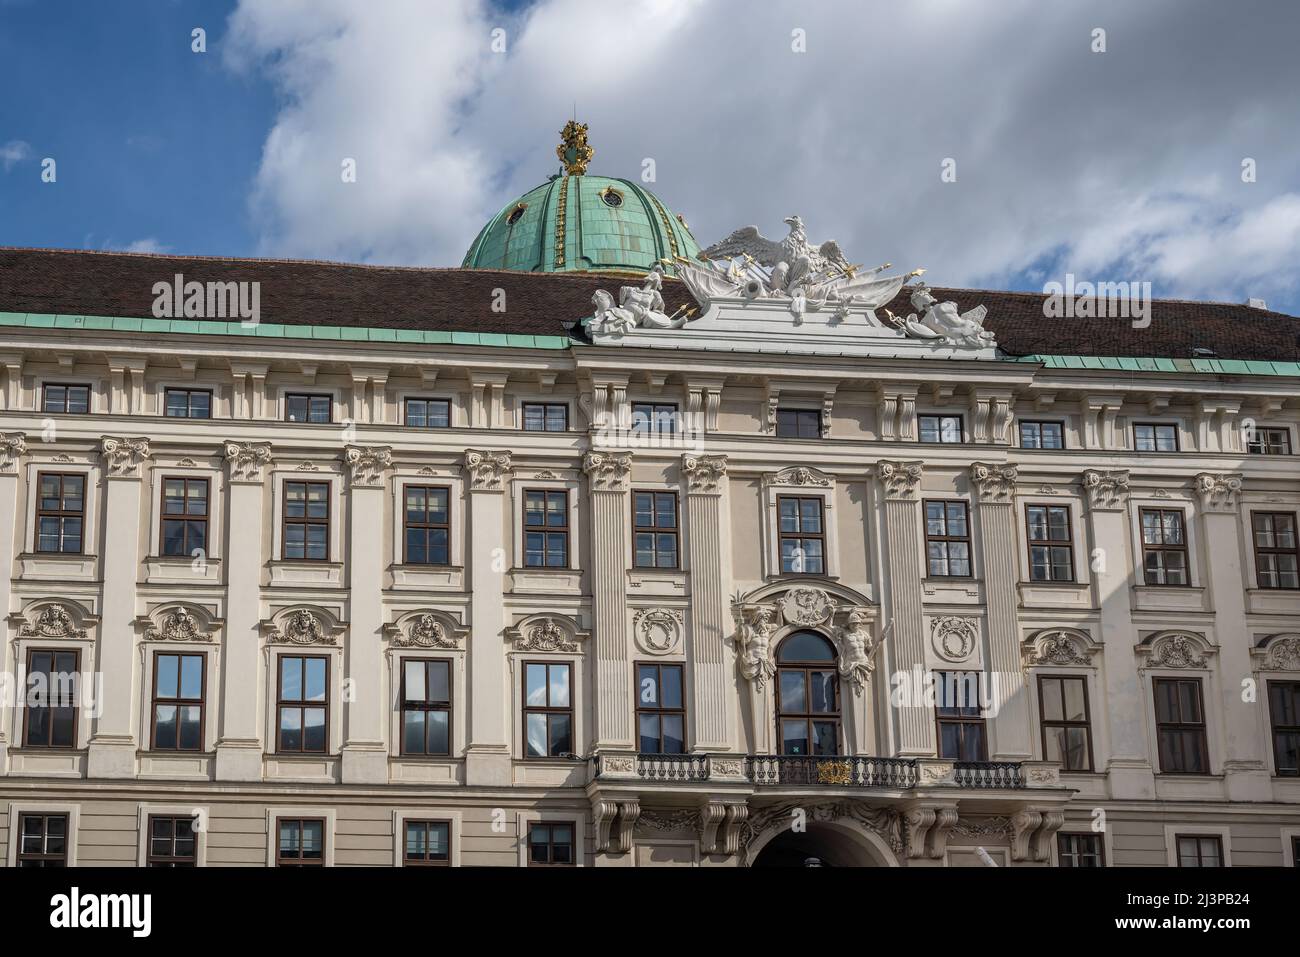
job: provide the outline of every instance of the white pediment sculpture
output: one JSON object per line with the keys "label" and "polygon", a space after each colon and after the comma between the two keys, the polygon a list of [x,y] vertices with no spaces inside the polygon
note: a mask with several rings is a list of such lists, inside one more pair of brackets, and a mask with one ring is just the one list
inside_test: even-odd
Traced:
{"label": "white pediment sculpture", "polygon": [[[596,345],[628,345],[813,354],[886,355],[991,358],[996,354],[995,334],[983,327],[987,309],[981,305],[962,313],[955,302],[939,300],[921,280],[922,268],[897,276],[882,276],[890,263],[867,270],[850,263],[834,240],[812,246],[800,216],[786,218],[790,233],[780,241],[767,239],[753,226],[744,227],[700,253],[698,259],[665,260],[699,305],[698,309],[682,307],[669,314],[662,298],[663,265],[657,265],[641,286],[622,286],[617,297],[603,289],[593,295],[594,313],[581,322]],[[900,318],[884,307],[902,292],[908,293],[914,312]]]}

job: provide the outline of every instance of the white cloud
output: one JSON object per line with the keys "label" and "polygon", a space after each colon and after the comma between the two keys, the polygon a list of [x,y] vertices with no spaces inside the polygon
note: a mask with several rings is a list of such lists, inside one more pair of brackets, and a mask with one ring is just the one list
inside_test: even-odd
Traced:
{"label": "white cloud", "polygon": [[[1266,27],[1253,17],[1224,17],[1211,0],[1045,4],[1012,0],[995,5],[923,0],[905,5],[847,0],[753,4],[734,0],[541,0],[513,15],[479,2],[357,4],[346,0],[241,0],[224,45],[229,66],[271,75],[284,104],[265,143],[251,206],[264,253],[399,263],[456,264],[485,219],[555,170],[556,131],[573,112],[591,125],[595,172],[636,178],[646,156],[657,161],[656,191],[706,244],[751,221],[776,237],[787,214],[801,212],[815,241],[835,237],[857,261],[928,267],[935,284],[999,286],[1074,272],[1082,278],[1151,279],[1159,296],[1294,296],[1300,169],[1293,91],[1300,87],[1300,66],[1289,47],[1300,12],[1275,8]],[[1244,156],[1258,160],[1258,183],[1239,181]],[[1092,28],[1107,28],[1107,53],[1090,52]],[[940,182],[940,162],[956,159],[957,182]],[[340,181],[345,157],[357,160],[358,182]],[[506,54],[489,49],[495,26],[506,30]],[[806,32],[807,53],[790,50],[795,27]]]}
{"label": "white cloud", "polygon": [[25,159],[31,155],[31,147],[27,142],[20,140],[11,140],[0,146],[0,163],[7,172],[17,163]]}
{"label": "white cloud", "polygon": [[156,238],[149,237],[136,240],[122,247],[122,251],[134,253],[142,253],[161,254],[169,251],[170,247],[159,242]]}

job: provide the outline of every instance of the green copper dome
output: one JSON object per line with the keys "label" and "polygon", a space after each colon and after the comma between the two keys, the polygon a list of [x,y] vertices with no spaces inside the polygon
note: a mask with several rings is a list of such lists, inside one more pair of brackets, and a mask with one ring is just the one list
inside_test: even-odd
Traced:
{"label": "green copper dome", "polygon": [[480,232],[461,263],[464,268],[503,269],[537,272],[602,270],[647,272],[658,262],[680,256],[694,259],[700,248],[683,220],[671,212],[654,194],[629,180],[582,174],[594,151],[585,142],[585,126],[572,123],[564,129],[565,141],[557,151],[567,170],[505,206]]}

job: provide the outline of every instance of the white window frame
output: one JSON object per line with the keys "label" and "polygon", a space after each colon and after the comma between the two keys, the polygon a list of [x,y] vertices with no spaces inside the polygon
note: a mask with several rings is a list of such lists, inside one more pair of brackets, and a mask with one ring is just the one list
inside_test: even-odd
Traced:
{"label": "white window frame", "polygon": [[[1159,457],[1173,455],[1183,452],[1191,452],[1200,451],[1195,442],[1196,434],[1189,428],[1184,416],[1171,416],[1166,414],[1150,415],[1131,414],[1126,416],[1124,426],[1125,440],[1122,449],[1136,455],[1153,455]],[[1138,425],[1171,425],[1175,428],[1177,449],[1172,452],[1144,451],[1136,449],[1136,432],[1134,428]]]}
{"label": "white window frame", "polygon": [[281,806],[271,805],[266,808],[266,867],[275,868],[278,854],[278,822],[280,818],[292,819],[319,818],[324,820],[323,838],[323,867],[333,867],[335,854],[335,837],[337,813],[335,808],[295,806]]}
{"label": "white window frame", "polygon": [[[1183,497],[1157,498],[1149,494],[1130,497],[1129,508],[1130,542],[1133,549],[1136,585],[1140,588],[1167,589],[1188,591],[1203,587],[1200,577],[1200,552],[1199,529],[1195,520],[1196,512],[1192,502]],[[1148,584],[1145,578],[1145,567],[1141,518],[1141,512],[1146,509],[1177,510],[1183,512],[1188,581],[1186,585],[1170,585]]]}
{"label": "white window frame", "polygon": [[1178,850],[1176,837],[1180,834],[1187,837],[1202,836],[1220,836],[1223,855],[1223,865],[1225,869],[1232,866],[1231,831],[1228,825],[1207,825],[1191,822],[1184,822],[1175,824],[1164,824],[1164,833],[1168,867],[1179,868]]}
{"label": "white window frame", "polygon": [[[167,421],[209,421],[229,418],[229,401],[226,395],[226,384],[220,382],[160,380],[154,383],[154,401],[155,415]],[[211,414],[208,419],[194,419],[187,417],[167,417],[166,412],[166,393],[170,390],[183,390],[189,392],[202,391],[211,393],[212,398],[210,410]]]}
{"label": "white window frame", "polygon": [[[1023,494],[1015,497],[1013,507],[1017,508],[1017,518],[1020,526],[1018,538],[1020,575],[1018,580],[1025,586],[1070,587],[1082,588],[1091,584],[1091,567],[1085,539],[1087,529],[1082,504],[1079,500],[1068,495],[1057,494]],[[1072,536],[1071,549],[1074,577],[1072,582],[1046,581],[1032,580],[1029,553],[1028,506],[1041,505],[1055,507],[1065,506],[1069,509],[1070,527]]]}
{"label": "white window frame", "polygon": [[[442,469],[437,469],[437,475],[424,475],[408,470],[399,471],[393,478],[392,498],[394,519],[393,528],[392,565],[400,567],[408,567],[416,570],[463,569],[465,560],[464,549],[465,494],[463,477]],[[449,566],[428,565],[405,565],[403,559],[405,531],[405,490],[408,485],[445,487],[449,489]]]}
{"label": "white window frame", "polygon": [[[266,687],[265,691],[266,731],[265,756],[286,762],[337,759],[341,754],[344,733],[342,698],[342,682],[344,678],[344,650],[341,642],[336,645],[315,644],[311,645],[272,644],[265,646]],[[329,672],[327,688],[327,705],[328,709],[327,748],[326,752],[279,752],[278,747],[278,717],[279,660],[282,656],[301,657],[325,657],[329,659]],[[329,623],[322,623],[328,629]]]}
{"label": "white window frame", "polygon": [[[98,493],[101,486],[101,471],[98,466],[79,462],[65,463],[45,461],[41,462],[29,462],[26,467],[27,498],[26,515],[25,554],[56,558],[70,558],[76,555],[89,559],[98,557],[99,539]],[[40,490],[39,476],[41,472],[67,474],[85,474],[82,549],[80,553],[35,552],[38,528],[37,517]]]}
{"label": "white window frame", "polygon": [[[513,568],[528,573],[543,573],[581,570],[578,560],[579,547],[584,531],[580,524],[580,512],[581,482],[575,478],[546,480],[513,478],[511,482],[512,514]],[[553,491],[568,490],[569,525],[568,562],[563,568],[524,565],[525,551],[524,519],[525,491],[534,489]],[[562,433],[548,433],[556,436]]]}
{"label": "white window frame", "polygon": [[[306,427],[343,429],[347,427],[351,409],[342,400],[342,388],[335,386],[326,386],[302,384],[287,384],[276,386],[276,421],[287,427]],[[331,421],[327,423],[291,422],[287,419],[287,399],[290,394],[329,395],[331,400]]]}
{"label": "white window frame", "polygon": [[[148,489],[151,497],[150,512],[150,540],[146,555],[151,560],[182,562],[181,556],[161,556],[161,523],[163,519],[163,482],[165,478],[185,478],[206,479],[208,483],[208,528],[206,558],[219,561],[222,556],[225,483],[222,472],[216,469],[193,466],[189,467],[174,467],[154,464],[149,467]],[[183,561],[187,563],[193,561],[192,557],[186,555]]]}
{"label": "white window frame", "polygon": [[[396,646],[391,644],[385,651],[387,677],[389,685],[387,697],[390,703],[390,756],[394,761],[420,763],[447,763],[463,760],[467,745],[467,728],[469,712],[467,705],[466,650],[462,648],[452,649],[435,649]],[[401,664],[402,660],[447,661],[451,664],[451,734],[449,755],[410,755],[402,753],[402,705]]]}
{"label": "white window frame", "polygon": [[[402,388],[396,392],[396,420],[394,424],[403,429],[414,429],[421,433],[437,433],[467,426],[466,414],[460,403],[458,394],[414,388]],[[446,401],[449,405],[449,424],[447,429],[408,425],[406,421],[406,403],[407,399]]]}
{"label": "white window frame", "polygon": [[463,810],[445,805],[420,808],[401,807],[394,809],[392,816],[393,826],[393,850],[394,856],[393,867],[404,868],[405,825],[408,820],[444,820],[449,822],[450,856],[448,867],[461,867],[461,850],[463,827]]}
{"label": "white window frame", "polygon": [[544,809],[535,810],[519,810],[516,815],[518,855],[519,867],[530,867],[528,841],[529,825],[535,823],[548,823],[571,824],[574,828],[574,867],[585,867],[585,834],[587,823],[587,814],[582,810],[564,811]]}
{"label": "white window frame", "polygon": [[[53,415],[79,416],[86,415],[107,414],[109,410],[108,392],[112,388],[111,380],[99,375],[83,376],[71,371],[64,375],[56,374],[48,376],[37,376],[33,401],[33,411],[40,416]],[[87,385],[90,389],[88,400],[89,409],[88,413],[57,413],[44,411],[44,391],[47,384],[56,386],[73,385]],[[129,379],[125,388],[128,393],[130,389]]]}
{"label": "white window frame", "polygon": [[70,868],[78,866],[79,832],[80,805],[75,803],[29,801],[15,802],[8,804],[8,845],[7,866],[12,868],[17,866],[17,858],[21,837],[20,824],[21,816],[25,814],[65,814],[68,819],[66,866]]}
{"label": "white window frame", "polygon": [[[629,486],[629,505],[627,547],[625,551],[625,562],[630,574],[637,575],[648,573],[671,574],[689,572],[685,523],[687,496],[680,486],[667,482],[633,482]],[[639,492],[671,492],[675,494],[677,503],[678,564],[676,568],[656,568],[635,566],[635,496]]]}
{"label": "white window frame", "polygon": [[147,866],[147,859],[150,840],[149,816],[184,817],[194,817],[198,823],[194,830],[195,840],[195,867],[207,867],[207,840],[210,829],[210,809],[207,805],[157,804],[143,802],[138,806],[137,839],[137,866],[143,868]]}
{"label": "white window frame", "polygon": [[560,436],[569,436],[578,431],[575,427],[575,403],[572,397],[538,393],[519,393],[512,396],[513,402],[512,417],[514,428],[524,432],[524,404],[565,405],[567,430],[560,432],[530,432],[529,434]]}
{"label": "white window frame", "polygon": [[584,693],[586,677],[581,653],[560,654],[549,652],[525,651],[510,651],[510,659],[512,703],[508,711],[512,718],[512,752],[516,760],[538,765],[555,764],[576,766],[579,762],[571,758],[545,757],[526,757],[525,726],[523,701],[525,670],[524,663],[569,664],[571,668],[570,691],[573,716],[572,739],[575,755],[583,752],[586,735],[586,697]]}
{"label": "white window frame", "polygon": [[[1157,781],[1187,781],[1191,782],[1212,780],[1224,774],[1224,760],[1221,698],[1216,670],[1217,656],[1206,652],[1207,667],[1182,669],[1160,668],[1139,670],[1142,687],[1152,770]],[[1204,774],[1194,774],[1162,771],[1160,763],[1158,725],[1156,717],[1154,683],[1156,679],[1190,679],[1200,679],[1206,741],[1206,748],[1209,767]]]}
{"label": "white window frame", "polygon": [[[301,471],[288,467],[272,470],[271,480],[273,500],[271,562],[277,563],[303,564],[314,567],[338,566],[343,564],[342,527],[346,519],[343,510],[342,488],[345,478],[334,467],[322,467],[315,471]],[[285,481],[324,482],[330,483],[330,524],[328,540],[329,553],[325,561],[283,557],[284,485]]]}
{"label": "white window frame", "polygon": [[[141,661],[139,751],[154,757],[175,758],[210,756],[215,753],[219,720],[217,706],[220,702],[221,646],[216,640],[209,639],[180,642],[174,641],[140,641]],[[206,656],[204,678],[204,722],[202,748],[198,751],[153,750],[152,732],[154,677],[154,659],[157,652],[176,654],[202,654]],[[162,614],[173,609],[174,605],[165,609]]]}
{"label": "white window frame", "polygon": [[[33,649],[59,651],[70,650],[78,652],[78,679],[83,685],[78,694],[85,697],[84,681],[87,675],[93,676],[100,673],[96,652],[97,624],[86,623],[87,639],[68,638],[16,637],[12,640],[12,662],[14,669],[12,673],[16,675],[19,668],[26,670],[29,651]],[[9,748],[20,753],[33,753],[34,749],[24,746],[24,710],[16,699],[7,710],[11,714]],[[72,748],[58,748],[57,753],[71,755],[83,753],[88,749],[92,720],[82,707],[78,712],[76,739]],[[42,610],[55,602],[41,600],[28,605],[20,614],[26,619],[32,620],[39,612],[28,612],[35,605]],[[95,706],[99,706],[102,688],[92,688]],[[15,688],[16,695],[25,695],[26,683]],[[47,772],[53,776],[68,776],[62,772]],[[74,617],[83,613],[78,606],[73,612]],[[71,773],[76,777],[83,776],[79,770]],[[44,753],[50,753],[49,749],[37,749]],[[65,608],[71,603],[63,601]]]}
{"label": "white window frame", "polygon": [[[832,476],[830,487],[796,485],[777,480],[778,473],[763,475],[761,482],[765,520],[760,524],[765,541],[763,550],[764,564],[763,571],[765,579],[786,576],[837,579],[840,573],[839,560],[839,547],[835,501],[838,484]],[[789,573],[781,571],[778,498],[786,496],[820,498],[822,502],[822,517],[825,546],[825,569],[821,574]]]}

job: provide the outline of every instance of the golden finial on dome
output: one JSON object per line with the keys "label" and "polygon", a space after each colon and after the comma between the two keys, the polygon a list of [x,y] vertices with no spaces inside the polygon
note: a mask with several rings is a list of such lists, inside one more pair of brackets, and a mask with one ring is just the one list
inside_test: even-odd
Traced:
{"label": "golden finial on dome", "polygon": [[589,164],[594,155],[594,150],[587,142],[588,124],[580,124],[571,119],[561,132],[562,142],[556,147],[556,154],[563,164],[567,175],[584,175]]}

